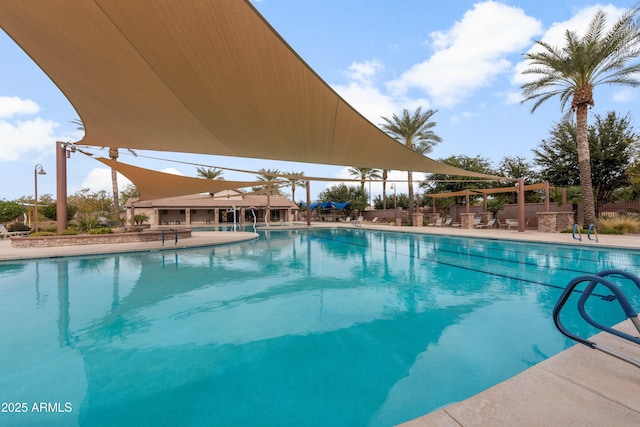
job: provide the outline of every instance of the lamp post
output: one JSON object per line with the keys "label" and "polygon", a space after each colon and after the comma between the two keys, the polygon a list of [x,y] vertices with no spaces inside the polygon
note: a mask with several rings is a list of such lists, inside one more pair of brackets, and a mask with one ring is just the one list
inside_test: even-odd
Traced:
{"label": "lamp post", "polygon": [[46,173],[43,168],[42,164],[37,164],[34,169],[34,179],[35,191],[34,189],[35,195],[34,194],[35,200],[34,210],[35,224],[35,232],[39,231],[38,230],[38,192],[37,179],[38,175],[45,175]]}
{"label": "lamp post", "polygon": [[394,192],[394,210],[397,209],[397,204],[396,189],[396,185],[394,182],[392,185]]}

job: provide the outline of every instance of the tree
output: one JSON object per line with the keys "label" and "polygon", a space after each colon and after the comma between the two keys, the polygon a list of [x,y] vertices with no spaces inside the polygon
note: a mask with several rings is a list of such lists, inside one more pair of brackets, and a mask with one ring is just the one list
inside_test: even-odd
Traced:
{"label": "tree", "polygon": [[[113,193],[112,216],[119,221],[120,217],[119,190],[118,191],[117,170],[111,167],[112,195]],[[117,161],[119,157],[119,147],[109,147],[109,158],[114,161]],[[75,119],[71,121],[71,122],[77,125],[79,130],[85,130],[83,122],[79,119]],[[137,154],[134,150],[128,149],[126,150],[135,157]]]}
{"label": "tree", "polygon": [[350,203],[349,208],[355,210],[362,210],[368,205],[366,193],[362,189],[357,186],[350,186],[342,183],[328,188],[318,194],[318,201],[323,202],[330,201],[342,203],[349,201]]}
{"label": "tree", "polygon": [[212,180],[223,180],[222,173],[223,175],[223,170],[216,168],[210,168],[198,167],[196,168],[197,172],[197,176],[205,179]]}
{"label": "tree", "polygon": [[296,186],[305,186],[307,181],[301,178],[304,176],[304,172],[290,172],[285,175],[289,175],[288,180],[292,191],[292,195],[291,199],[295,204],[295,192]]}
{"label": "tree", "polygon": [[[539,181],[539,175],[531,168],[529,162],[523,157],[519,156],[513,157],[507,156],[502,159],[497,168],[497,175],[515,179],[523,178],[525,184],[530,184]],[[510,193],[497,193],[492,195],[493,202],[494,206],[503,205],[509,203],[517,203],[517,194],[508,192]],[[534,203],[540,201],[540,193],[528,191],[525,194],[525,203]],[[505,181],[498,182],[497,187],[514,187],[514,180]]]}
{"label": "tree", "polygon": [[350,167],[348,171],[350,175],[359,178],[361,182],[361,191],[365,194],[365,181],[375,179],[380,179],[380,172],[378,169],[361,167]]}
{"label": "tree", "polygon": [[[471,188],[487,188],[492,185],[489,181],[468,183],[467,177],[442,174],[431,174],[423,181],[418,186],[428,192],[437,193],[456,192]],[[460,156],[451,156],[447,158],[438,160],[444,163],[469,171],[477,172],[490,175],[496,175],[496,174],[489,159],[479,156],[473,157],[462,155]],[[453,201],[449,198],[442,198],[437,200],[440,206],[449,206]],[[457,196],[453,202],[458,203],[465,199],[464,196]],[[479,195],[477,196],[470,196],[470,202],[483,197]]]}
{"label": "tree", "polygon": [[[631,176],[628,172],[632,167],[637,154],[637,142],[638,136],[634,131],[631,125],[629,116],[621,117],[612,111],[604,117],[596,115],[594,124],[588,127],[588,140],[590,156],[591,181],[597,204],[613,201],[614,192],[631,184]],[[549,181],[552,185],[564,187],[579,185],[581,178],[578,171],[579,155],[577,148],[577,131],[575,123],[571,121],[565,121],[558,124],[552,129],[550,138],[543,140],[538,149],[534,149],[534,160],[541,170],[540,175],[542,179]]]}
{"label": "tree", "polygon": [[541,49],[524,55],[531,66],[522,73],[535,76],[533,80],[521,86],[524,98],[522,102],[535,101],[531,110],[532,114],[543,102],[559,96],[563,112],[569,100],[572,110],[576,113],[577,145],[581,188],[586,224],[596,223],[596,219],[589,149],[587,116],[589,107],[594,106],[593,89],[597,86],[605,84],[635,87],[639,86],[640,64],[631,62],[640,55],[640,20],[635,19],[640,9],[636,7],[626,13],[605,33],[605,29],[607,17],[605,11],[599,10],[589,24],[586,34],[582,37],[573,31],[567,30],[565,34],[565,46],[560,49],[540,40],[535,42]]}
{"label": "tree", "polygon": [[12,201],[0,200],[0,223],[4,223],[12,221],[24,214],[25,210],[22,204],[16,201]]}
{"label": "tree", "polygon": [[129,182],[121,192],[120,195],[120,199],[124,205],[125,204],[126,204],[129,199],[132,198],[138,198],[140,197],[140,193],[136,186],[130,183]]}
{"label": "tree", "polygon": [[[384,117],[381,118],[386,122],[380,125],[384,131],[399,142],[404,144],[409,148],[422,154],[428,153],[432,150],[433,146],[442,141],[440,137],[434,133],[432,129],[436,126],[436,122],[430,121],[431,117],[439,110],[430,109],[423,113],[421,111],[419,106],[411,116],[406,108],[404,109],[401,118],[394,114],[391,119]],[[408,190],[410,203],[408,208],[409,218],[413,213],[413,188],[412,171],[407,171],[408,185]]]}
{"label": "tree", "polygon": [[382,173],[382,209],[386,210],[387,206],[386,183],[387,185],[388,175],[388,170],[383,168]]}
{"label": "tree", "polygon": [[256,192],[264,191],[269,195],[281,195],[280,186],[284,182],[278,178],[282,173],[277,169],[266,169],[262,168],[258,170],[259,174],[257,177],[257,180],[265,183],[264,185],[252,187],[252,190]]}

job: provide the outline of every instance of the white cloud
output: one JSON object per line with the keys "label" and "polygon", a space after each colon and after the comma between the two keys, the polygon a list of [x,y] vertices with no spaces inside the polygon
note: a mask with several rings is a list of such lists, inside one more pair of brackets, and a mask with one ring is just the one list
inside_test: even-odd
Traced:
{"label": "white cloud", "polygon": [[183,174],[178,170],[174,168],[166,168],[162,170],[161,171],[161,172],[171,174],[183,176]]}
{"label": "white cloud", "polygon": [[466,12],[462,19],[446,32],[435,32],[431,34],[431,43],[435,52],[429,59],[410,68],[398,79],[386,84],[394,95],[403,95],[412,87],[422,89],[432,97],[435,104],[450,107],[462,101],[474,90],[490,83],[494,76],[508,71],[512,65],[506,56],[519,51],[530,44],[531,38],[542,32],[542,24],[536,19],[526,16],[523,10],[492,1],[475,4],[473,9]]}
{"label": "white cloud", "polygon": [[632,101],[636,99],[637,97],[637,90],[635,91],[628,88],[627,88],[620,90],[613,94],[613,99],[615,102],[624,103]]}
{"label": "white cloud", "polygon": [[[566,43],[565,37],[567,30],[574,31],[579,35],[584,35],[589,24],[599,9],[602,10],[607,14],[607,26],[605,31],[608,31],[613,22],[620,18],[626,9],[622,8],[618,8],[612,5],[603,6],[598,4],[580,10],[571,18],[565,21],[553,23],[539,40],[556,47],[563,47]],[[522,72],[529,67],[527,61],[522,61],[515,65],[515,73],[512,79],[512,83],[519,85],[535,79],[535,75],[523,75]],[[534,44],[527,53],[535,52],[542,49],[538,44]]]}
{"label": "white cloud", "polygon": [[460,112],[462,113],[452,115],[449,119],[449,122],[453,125],[454,125],[465,119],[471,118],[471,117],[475,116],[475,114],[471,112],[467,111]]}
{"label": "white cloud", "polygon": [[[94,192],[105,191],[109,193],[112,193],[111,169],[107,168],[95,168],[89,172],[89,173],[82,183],[80,188],[89,188],[90,192]],[[121,190],[132,182],[118,172],[117,177],[119,189]]]}
{"label": "white cloud", "polygon": [[424,108],[430,108],[430,103],[425,99],[421,98],[415,99],[411,99],[407,97],[396,97],[385,94],[374,85],[375,75],[385,69],[378,60],[359,62],[353,62],[345,74],[350,81],[345,85],[334,85],[333,88],[342,98],[373,124],[378,125],[382,122],[381,117],[388,117],[404,108],[411,110],[421,106]]}
{"label": "white cloud", "polygon": [[57,138],[54,131],[58,124],[54,121],[37,118],[33,120],[10,122],[0,120],[0,148],[3,154],[0,158],[1,161],[16,161],[23,155],[34,152],[38,155],[48,150],[51,150]]}
{"label": "white cloud", "polygon": [[8,118],[15,115],[32,114],[39,112],[40,108],[35,102],[29,99],[22,99],[18,97],[10,97],[0,96],[0,118]]}

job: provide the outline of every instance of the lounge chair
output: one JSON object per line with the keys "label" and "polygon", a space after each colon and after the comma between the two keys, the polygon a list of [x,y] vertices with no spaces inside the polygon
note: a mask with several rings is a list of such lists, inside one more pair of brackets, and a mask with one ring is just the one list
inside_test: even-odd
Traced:
{"label": "lounge chair", "polygon": [[29,235],[29,231],[21,231],[9,232],[5,227],[5,226],[0,224],[0,237],[3,239],[9,237],[9,238],[17,236],[27,236]]}
{"label": "lounge chair", "polygon": [[441,225],[441,226],[445,227],[447,226],[451,226],[452,224],[452,220],[454,220],[450,217],[448,217]]}
{"label": "lounge chair", "polygon": [[372,223],[374,223],[378,222],[379,218],[378,217],[374,217],[372,221]]}
{"label": "lounge chair", "polygon": [[486,223],[477,225],[476,228],[492,228],[494,227],[497,220],[494,218],[492,219],[491,219]]}
{"label": "lounge chair", "polygon": [[440,217],[438,217],[435,223],[430,223],[426,225],[431,226],[435,226],[439,227],[442,226],[442,218]]}
{"label": "lounge chair", "polygon": [[362,223],[364,219],[363,216],[359,216],[357,219],[352,222],[353,226],[357,227],[361,227]]}

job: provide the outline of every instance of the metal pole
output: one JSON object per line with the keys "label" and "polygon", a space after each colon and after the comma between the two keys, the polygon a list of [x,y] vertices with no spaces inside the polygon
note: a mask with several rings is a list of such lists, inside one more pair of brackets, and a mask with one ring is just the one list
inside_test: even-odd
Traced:
{"label": "metal pole", "polygon": [[524,183],[524,179],[519,177],[518,182],[518,190],[517,194],[518,210],[518,232],[525,232],[525,204]]}
{"label": "metal pole", "polygon": [[56,212],[57,218],[57,233],[60,234],[66,230],[67,226],[67,181],[66,158],[67,151],[66,150],[66,143],[62,142],[56,142],[56,166],[57,188],[57,208]]}
{"label": "metal pole", "polygon": [[311,220],[310,196],[310,182],[308,179],[306,182],[306,196],[307,200],[306,204],[307,216],[307,226],[310,226]]}
{"label": "metal pole", "polygon": [[35,201],[34,206],[35,228],[34,227],[35,232],[38,232],[38,190],[37,179],[38,174],[42,175],[46,174],[41,164],[37,164],[34,169],[34,184],[35,188],[34,191],[34,195]]}

